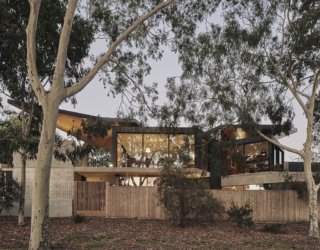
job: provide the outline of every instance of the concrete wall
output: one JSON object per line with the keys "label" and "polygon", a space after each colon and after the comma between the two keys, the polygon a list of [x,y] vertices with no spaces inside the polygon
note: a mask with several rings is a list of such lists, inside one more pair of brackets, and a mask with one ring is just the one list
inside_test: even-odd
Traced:
{"label": "concrete wall", "polygon": [[[74,168],[70,161],[64,162],[58,161],[55,159],[53,159],[52,164],[50,181],[49,202],[49,217],[65,217],[72,216],[73,187],[74,183]],[[27,161],[26,176],[26,188],[25,211],[25,215],[30,217],[31,213],[31,209],[32,189],[33,184],[34,172],[36,164],[36,161]],[[21,167],[20,157],[18,154],[14,154],[13,159],[13,177],[16,181],[20,183],[21,177]],[[13,208],[8,212],[3,211],[3,215],[18,215],[18,206],[16,203]]]}
{"label": "concrete wall", "polygon": [[288,172],[268,171],[270,172],[265,172],[249,173],[232,175],[228,175],[221,178],[221,184],[223,187],[227,186],[248,185],[271,183],[284,183],[288,177],[291,177],[293,182],[294,181],[301,182],[305,181],[304,173],[302,172]]}

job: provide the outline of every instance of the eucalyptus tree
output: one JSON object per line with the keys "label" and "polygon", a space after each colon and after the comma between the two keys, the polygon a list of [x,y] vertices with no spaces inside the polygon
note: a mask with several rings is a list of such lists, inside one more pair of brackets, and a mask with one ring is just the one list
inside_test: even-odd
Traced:
{"label": "eucalyptus tree", "polygon": [[[0,1],[0,30],[1,34],[0,55],[0,92],[18,103],[23,111],[20,116],[21,121],[20,132],[15,134],[20,136],[21,140],[14,140],[21,142],[21,149],[17,150],[21,157],[21,183],[18,222],[19,225],[24,225],[24,204],[26,173],[26,160],[33,154],[33,150],[29,151],[27,147],[23,146],[28,144],[33,133],[39,126],[39,119],[35,119],[35,116],[42,117],[37,106],[38,102],[29,84],[26,57],[27,56],[26,35],[25,31],[28,23],[29,7],[28,1]],[[63,22],[64,13],[66,6],[66,2],[61,0],[56,0],[52,1],[43,1],[39,22],[36,45],[38,49],[37,60],[38,76],[47,84],[52,80],[53,71],[59,39],[60,29]],[[70,78],[80,78],[85,69],[82,65],[82,58],[88,54],[89,46],[93,39],[94,29],[93,24],[77,14],[75,19],[74,30],[71,36],[71,41],[75,42],[68,52],[68,63],[66,67],[66,76]]]}
{"label": "eucalyptus tree", "polygon": [[47,87],[39,73],[38,65],[42,63],[37,54],[42,50],[36,45],[38,40],[36,34],[41,22],[39,17],[42,13],[41,0],[30,0],[30,10],[27,31],[27,55],[28,75],[32,89],[42,108],[43,118],[41,136],[37,155],[38,159],[35,171],[32,204],[32,212],[31,233],[29,245],[29,249],[47,248],[49,243],[48,236],[48,199],[50,172],[56,123],[59,105],[65,100],[73,96],[84,89],[98,73],[101,73],[103,82],[111,94],[121,93],[130,100],[135,96],[137,101],[144,101],[149,94],[156,93],[155,86],[143,84],[143,77],[150,72],[149,59],[160,59],[162,54],[162,45],[167,43],[169,38],[171,42],[182,40],[187,36],[191,36],[195,33],[197,24],[214,11],[218,1],[180,1],[169,0],[161,1],[157,0],[133,1],[91,1],[86,14],[89,20],[93,20],[99,30],[97,38],[103,38],[105,43],[105,49],[100,56],[94,59],[91,69],[85,72],[84,76],[78,78],[67,75],[66,70],[70,62],[67,58],[68,52],[74,45],[71,39],[73,30],[77,27],[73,25],[77,19],[76,13],[81,13],[77,0],[69,0],[66,7],[64,22],[59,28],[60,36],[58,46],[49,46],[57,49],[57,53],[55,63],[52,68],[52,74]]}
{"label": "eucalyptus tree", "polygon": [[[222,24],[211,23],[206,31],[200,33],[192,39],[187,46],[180,46],[180,60],[183,64],[183,72],[180,78],[170,78],[168,84],[168,96],[171,101],[162,109],[169,112],[180,112],[181,116],[187,117],[189,121],[206,125],[221,122],[226,124],[239,123],[249,129],[256,130],[261,137],[278,146],[301,157],[304,162],[304,172],[307,185],[309,201],[309,236],[319,237],[317,195],[320,184],[315,182],[311,169],[315,103],[317,93],[319,89],[320,65],[320,1],[308,1],[290,0],[278,1],[248,0],[246,1],[224,1],[220,11],[223,17]],[[257,124],[268,118],[274,125],[273,133],[288,132],[292,126],[292,120],[294,116],[293,103],[297,103],[303,111],[307,127],[305,139],[302,149],[295,148],[290,145],[285,145],[266,136],[258,130]]]}

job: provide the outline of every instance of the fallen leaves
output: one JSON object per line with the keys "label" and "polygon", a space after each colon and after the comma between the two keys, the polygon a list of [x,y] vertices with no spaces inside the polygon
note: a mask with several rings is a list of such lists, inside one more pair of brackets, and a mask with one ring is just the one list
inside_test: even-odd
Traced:
{"label": "fallen leaves", "polygon": [[[190,224],[184,228],[180,227],[175,227],[168,225],[166,221],[154,220],[124,219],[87,218],[81,223],[74,223],[71,218],[51,218],[49,222],[51,244],[53,248],[60,249],[125,249],[129,248],[134,249],[184,249],[188,248],[215,249],[291,249],[295,248],[302,249],[320,249],[320,240],[307,237],[308,224],[304,223],[288,224],[284,233],[278,234],[262,231],[264,224],[259,224],[252,228],[239,229],[235,227],[230,223],[225,221],[212,224]],[[22,248],[27,249],[30,229],[30,219],[26,218],[26,226],[22,227],[18,226],[16,217],[6,217],[2,216],[0,219],[0,249]]]}

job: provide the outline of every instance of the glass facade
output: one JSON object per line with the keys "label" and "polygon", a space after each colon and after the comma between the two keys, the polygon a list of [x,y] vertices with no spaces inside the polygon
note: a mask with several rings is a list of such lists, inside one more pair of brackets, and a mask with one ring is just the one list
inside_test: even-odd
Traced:
{"label": "glass facade", "polygon": [[250,173],[277,170],[282,170],[283,166],[283,151],[266,141],[258,142],[243,144],[239,144],[229,145],[225,147],[224,152],[220,157],[225,157],[224,165],[225,165],[223,173],[228,174]]}
{"label": "glass facade", "polygon": [[183,167],[193,167],[195,160],[195,139],[193,134],[176,134],[154,133],[117,133],[117,167],[151,167],[153,168],[163,166],[166,159],[170,158],[174,163],[175,165]]}

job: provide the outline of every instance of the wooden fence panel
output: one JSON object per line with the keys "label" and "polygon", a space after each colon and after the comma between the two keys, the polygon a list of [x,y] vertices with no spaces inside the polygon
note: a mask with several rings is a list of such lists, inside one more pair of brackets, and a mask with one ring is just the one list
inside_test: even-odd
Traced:
{"label": "wooden fence panel", "polygon": [[106,183],[102,182],[75,182],[74,189],[74,213],[77,214],[89,215],[96,216],[94,215],[101,216],[105,216],[106,198]]}
{"label": "wooden fence panel", "polygon": [[107,216],[110,217],[140,218],[161,219],[165,218],[164,217],[164,211],[160,204],[158,200],[157,187],[121,187],[108,187],[107,190],[107,205],[108,203]]}
{"label": "wooden fence panel", "polygon": [[[92,216],[100,216],[130,218],[140,218],[161,219],[165,219],[165,212],[159,201],[159,197],[157,191],[157,187],[134,187],[106,186],[105,183],[75,182],[75,187],[74,208],[77,213],[81,213],[85,215]],[[308,221],[308,211],[307,200],[299,199],[296,191],[286,190],[253,190],[243,191],[221,190],[210,190],[213,196],[219,200],[224,206],[227,211],[233,201],[238,206],[245,205],[248,201],[253,209],[253,219],[257,222],[297,222]]]}

